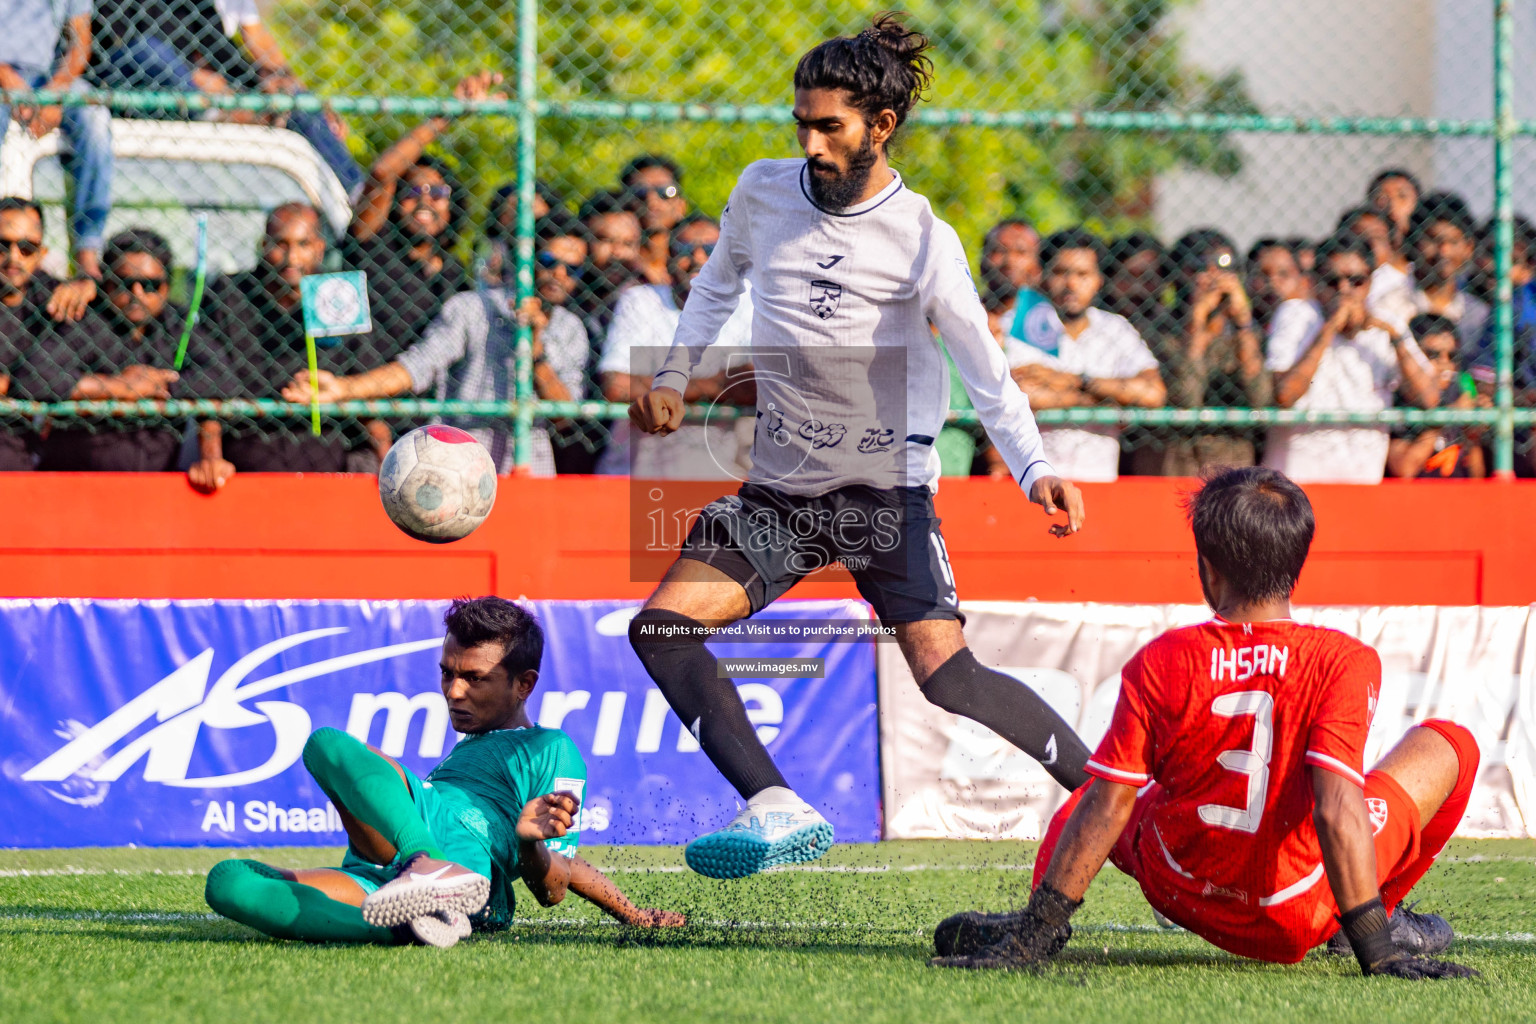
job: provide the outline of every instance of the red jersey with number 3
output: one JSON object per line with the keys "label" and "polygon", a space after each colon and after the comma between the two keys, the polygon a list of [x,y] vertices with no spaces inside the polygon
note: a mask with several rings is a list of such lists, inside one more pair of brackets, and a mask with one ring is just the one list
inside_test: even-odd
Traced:
{"label": "red jersey with number 3", "polygon": [[[1224,947],[1243,954],[1270,924],[1293,913],[1310,916],[1303,906],[1329,894],[1313,820],[1312,768],[1326,769],[1363,786],[1363,750],[1380,691],[1380,659],[1372,648],[1338,631],[1281,620],[1233,625],[1219,619],[1163,634],[1136,654],[1123,670],[1122,687],[1108,732],[1086,767],[1098,779],[1140,787],[1155,781],[1161,788],[1135,839],[1143,887],[1153,884],[1199,921],[1178,921]],[[1216,941],[1212,930],[1235,941]]]}

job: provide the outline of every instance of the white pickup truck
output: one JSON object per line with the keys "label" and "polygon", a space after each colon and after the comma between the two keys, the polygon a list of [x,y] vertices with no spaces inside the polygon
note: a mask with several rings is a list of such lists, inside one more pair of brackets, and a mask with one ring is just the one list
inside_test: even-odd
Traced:
{"label": "white pickup truck", "polygon": [[[113,204],[106,235],[131,227],[146,227],[161,233],[170,243],[180,271],[190,270],[195,258],[195,214],[209,214],[208,253],[210,275],[247,270],[255,264],[266,211],[285,202],[302,201],[318,207],[335,238],[343,234],[351,217],[347,195],[335,175],[307,141],[295,132],[260,126],[204,122],[114,118],[112,125],[114,159]],[[46,210],[46,243],[51,251],[44,269],[62,277],[68,251],[66,181],[58,155],[67,142],[59,131],[36,140],[11,121],[0,149],[0,194],[36,199]]]}

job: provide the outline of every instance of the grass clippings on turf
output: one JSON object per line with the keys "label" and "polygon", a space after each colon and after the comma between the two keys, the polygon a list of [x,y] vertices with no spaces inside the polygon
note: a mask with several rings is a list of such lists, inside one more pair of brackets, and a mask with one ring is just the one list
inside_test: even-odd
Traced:
{"label": "grass clippings on turf", "polygon": [[452,949],[317,946],[270,940],[210,913],[202,900],[203,872],[223,856],[251,855],[285,867],[333,864],[337,850],[88,850],[0,851],[0,1017],[6,1021],[301,1022],[433,1022],[549,1018],[561,1024],[700,1021],[871,1022],[1207,1022],[1471,1022],[1533,1019],[1536,1007],[1536,842],[1458,840],[1414,894],[1423,910],[1446,914],[1460,935],[1449,956],[1484,972],[1477,982],[1416,983],[1361,978],[1353,960],[1310,955],[1301,965],[1275,966],[1233,958],[1185,932],[1158,929],[1133,883],[1109,867],[1091,889],[1068,951],[1046,969],[1004,974],[939,971],[926,966],[933,923],[958,908],[1011,909],[1027,895],[1033,844],[915,842],[840,846],[819,863],[734,882],[711,881],[687,871],[676,848],[594,848],[585,852],[640,903],[684,910],[692,923],[683,930],[649,934],[617,927],[574,896],[546,911],[524,897],[512,932],[467,941]]}

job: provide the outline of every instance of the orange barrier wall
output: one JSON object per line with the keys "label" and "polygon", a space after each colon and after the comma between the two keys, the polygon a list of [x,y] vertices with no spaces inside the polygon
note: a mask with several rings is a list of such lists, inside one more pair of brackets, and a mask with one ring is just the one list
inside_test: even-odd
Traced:
{"label": "orange barrier wall", "polygon": [[[485,592],[544,598],[644,597],[653,584],[634,577],[629,555],[630,483],[615,478],[503,479],[492,518],[469,539],[443,547],[414,542],[397,532],[382,513],[371,477],[242,474],[217,496],[196,495],[178,475],[84,474],[0,474],[0,595],[22,597],[242,598],[434,598]],[[1536,599],[1536,482],[1437,481],[1308,488],[1319,517],[1318,537],[1296,598],[1315,604],[1528,604]],[[1133,602],[1198,602],[1191,541],[1177,502],[1190,481],[1140,478],[1084,487],[1089,510],[1088,529],[1067,541],[1048,537],[1045,518],[1008,483],[956,478],[943,482],[936,502],[963,600],[1075,600]],[[851,580],[806,584],[794,592],[803,597],[852,596]]]}

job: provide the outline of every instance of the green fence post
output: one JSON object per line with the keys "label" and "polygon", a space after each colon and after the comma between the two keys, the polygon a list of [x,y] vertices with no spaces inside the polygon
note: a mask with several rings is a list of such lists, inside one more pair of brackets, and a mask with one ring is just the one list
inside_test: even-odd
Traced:
{"label": "green fence post", "polygon": [[[535,194],[536,164],[535,144],[536,140],[537,0],[519,0],[517,80],[518,112],[517,145],[518,191],[518,213],[516,237],[516,293],[518,306],[534,294],[534,228],[533,205]],[[514,425],[514,459],[518,471],[527,471],[531,461],[531,437],[533,428],[532,339],[531,326],[518,326],[516,353],[516,409]]]}
{"label": "green fence post", "polygon": [[1513,25],[1509,0],[1494,0],[1494,182],[1496,306],[1494,319],[1497,368],[1496,404],[1499,412],[1494,450],[1494,473],[1498,478],[1513,478],[1514,425],[1513,420],[1513,331],[1511,266],[1513,210],[1510,150],[1516,127],[1513,109]]}

